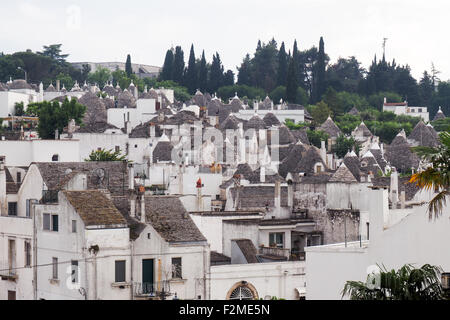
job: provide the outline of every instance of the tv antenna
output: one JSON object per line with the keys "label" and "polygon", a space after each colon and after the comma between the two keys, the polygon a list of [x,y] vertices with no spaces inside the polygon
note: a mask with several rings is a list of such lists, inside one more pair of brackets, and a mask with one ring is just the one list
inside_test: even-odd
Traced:
{"label": "tv antenna", "polygon": [[383,51],[383,56],[385,56],[385,53],[386,43],[388,39],[389,38],[384,37],[386,38],[383,38],[383,45],[382,43]]}

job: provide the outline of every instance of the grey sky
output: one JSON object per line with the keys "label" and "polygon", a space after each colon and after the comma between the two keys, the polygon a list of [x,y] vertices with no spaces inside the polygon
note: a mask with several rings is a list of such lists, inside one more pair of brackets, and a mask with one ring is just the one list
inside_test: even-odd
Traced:
{"label": "grey sky", "polygon": [[275,1],[233,0],[216,1],[184,0],[147,1],[141,0],[116,1],[96,0],[52,1],[48,0],[0,1],[0,10],[3,14],[0,23],[0,50],[9,53],[25,49],[40,50],[43,44],[63,43],[64,52],[70,53],[69,62],[91,61],[95,62],[112,61],[125,61],[127,53],[131,54],[133,62],[162,66],[166,49],[171,46],[182,45],[187,60],[191,43],[194,43],[197,57],[204,48],[209,62],[214,52],[218,51],[226,68],[235,71],[246,53],[253,53],[259,38],[265,43],[273,37],[279,42],[285,41],[287,47],[291,49],[295,38],[301,50],[318,44],[320,36],[324,37],[326,51],[334,63],[339,57],[355,55],[366,69],[375,55],[382,56],[382,39],[387,36],[386,56],[388,60],[395,58],[398,64],[410,64],[413,74],[418,80],[424,70],[430,70],[432,61],[441,73],[441,80],[450,79],[450,60],[448,56],[450,45],[448,38],[448,17],[450,10],[450,2],[445,0],[368,0],[279,0]]}

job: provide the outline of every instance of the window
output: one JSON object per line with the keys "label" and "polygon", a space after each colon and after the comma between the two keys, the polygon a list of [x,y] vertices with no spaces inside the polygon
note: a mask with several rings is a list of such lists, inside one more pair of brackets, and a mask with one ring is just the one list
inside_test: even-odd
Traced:
{"label": "window", "polygon": [[182,262],[181,258],[172,258],[172,278],[175,279],[182,279]]}
{"label": "window", "polygon": [[125,282],[126,280],[126,261],[122,260],[123,261],[115,261],[115,281],[116,283]]}
{"label": "window", "polygon": [[322,166],[321,165],[317,165],[316,169],[316,173],[321,173],[322,171]]}
{"label": "window", "polygon": [[17,202],[8,202],[8,215],[11,216],[17,216]]}
{"label": "window", "polygon": [[16,244],[15,240],[11,239],[9,239],[8,244],[8,262],[9,274],[11,275],[15,275],[16,267]]}
{"label": "window", "polygon": [[53,231],[57,232],[59,228],[58,223],[58,215],[53,215],[43,213],[43,230],[52,231]]}
{"label": "window", "polygon": [[31,243],[29,241],[25,241],[24,243],[25,257],[25,267],[30,267],[31,265]]}
{"label": "window", "polygon": [[31,199],[27,199],[26,202],[26,217],[29,218],[31,217]]}
{"label": "window", "polygon": [[78,283],[78,261],[76,260],[72,260],[71,263],[71,271],[72,283]]}
{"label": "window", "polygon": [[52,156],[52,162],[58,162],[59,160],[59,155],[56,154]]}
{"label": "window", "polygon": [[76,233],[77,231],[77,226],[76,222],[77,222],[76,220],[72,220],[72,233]]}
{"label": "window", "polygon": [[422,109],[420,107],[418,110],[418,113],[422,113]]}
{"label": "window", "polygon": [[21,172],[17,172],[16,176],[17,174],[17,179],[16,183],[19,183],[17,184],[21,183]]}
{"label": "window", "polygon": [[284,233],[270,233],[269,236],[269,243],[270,247],[284,248]]}
{"label": "window", "polygon": [[370,227],[369,222],[366,223],[367,233],[367,240],[369,240],[369,229],[370,231],[369,225]]}
{"label": "window", "polygon": [[120,147],[119,146],[115,146],[115,152],[120,152]]}
{"label": "window", "polygon": [[54,257],[52,259],[52,279],[56,280],[57,278],[58,280],[58,258]]}

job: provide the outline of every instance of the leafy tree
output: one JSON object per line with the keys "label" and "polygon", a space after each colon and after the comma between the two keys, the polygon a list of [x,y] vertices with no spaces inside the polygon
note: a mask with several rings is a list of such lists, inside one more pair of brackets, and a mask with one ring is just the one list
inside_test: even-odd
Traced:
{"label": "leafy tree", "polygon": [[256,51],[251,63],[254,85],[263,89],[267,92],[271,91],[275,88],[277,84],[277,80],[278,56],[277,44],[274,38],[266,44],[259,42],[258,48]]}
{"label": "leafy tree", "polygon": [[285,49],[285,45],[283,41],[280,48],[280,49],[278,53],[278,67],[277,82],[278,86],[286,86],[287,77],[288,69],[288,65],[289,59],[287,55]]}
{"label": "leafy tree", "polygon": [[343,133],[347,135],[350,135],[353,130],[360,125],[361,121],[361,120],[360,116],[357,116],[349,114],[343,114],[345,115],[337,116],[335,120],[336,125],[340,128]]}
{"label": "leafy tree", "polygon": [[326,72],[327,84],[332,87],[337,91],[345,91],[353,93],[357,92],[359,82],[364,78],[365,70],[361,67],[361,63],[353,56],[352,56],[347,59],[343,58],[339,58],[337,62],[329,67]]}
{"label": "leafy tree", "polygon": [[338,158],[343,158],[347,153],[348,152],[354,149],[355,153],[359,155],[360,147],[360,146],[358,142],[352,137],[347,138],[343,135],[341,135],[336,139],[336,143],[332,146],[332,151],[336,154]]}
{"label": "leafy tree", "polygon": [[376,109],[381,111],[383,106],[384,98],[386,98],[388,103],[389,102],[395,103],[402,102],[402,98],[399,94],[392,92],[379,92],[371,95],[367,98],[368,105]]}
{"label": "leafy tree", "polygon": [[167,51],[164,63],[161,72],[160,76],[160,80],[173,80],[174,64],[174,59],[173,48],[168,50]]}
{"label": "leafy tree", "polygon": [[57,75],[56,79],[59,80],[60,80],[61,85],[61,89],[63,85],[67,90],[69,90],[73,87],[74,83],[74,81],[71,76],[63,73],[61,73]]}
{"label": "leafy tree", "polygon": [[238,69],[238,84],[241,85],[245,85],[252,86],[253,84],[253,79],[252,72],[251,67],[252,69],[250,56],[251,55],[247,54],[244,59],[241,65]]}
{"label": "leafy tree", "polygon": [[191,46],[189,60],[185,78],[185,85],[188,89],[190,94],[194,94],[196,89],[198,88],[198,84],[197,81],[198,74],[196,68],[196,63],[194,49],[193,43]]}
{"label": "leafy tree", "polygon": [[126,72],[128,77],[130,77],[133,73],[132,68],[131,57],[129,53],[127,56],[125,67],[125,72]]}
{"label": "leafy tree", "polygon": [[432,122],[432,125],[437,132],[447,131],[450,132],[450,117],[446,117],[445,119],[440,119]]}
{"label": "leafy tree", "polygon": [[426,106],[431,107],[432,103],[432,99],[434,91],[434,86],[432,78],[428,73],[427,71],[424,71],[423,75],[419,83],[419,89],[422,103]]}
{"label": "leafy tree", "polygon": [[94,73],[90,73],[88,77],[88,80],[92,83],[96,83],[101,88],[103,88],[107,82],[108,81],[110,80],[112,75],[111,74],[110,70],[106,68],[100,67]]}
{"label": "leafy tree", "polygon": [[269,95],[269,97],[276,103],[278,103],[281,99],[286,100],[286,87],[284,86],[277,86]]}
{"label": "leafy tree", "polygon": [[329,136],[328,134],[321,130],[312,130],[308,129],[307,131],[307,135],[310,142],[310,143],[318,148],[321,148],[321,141],[325,141],[327,146],[327,144]]}
{"label": "leafy tree", "polygon": [[212,93],[217,91],[219,87],[221,87],[224,83],[224,69],[218,53],[216,52],[216,53],[217,54],[213,55],[213,60],[211,66],[210,77],[208,87],[209,85],[209,91]]}
{"label": "leafy tree", "polygon": [[198,78],[198,85],[199,89],[203,92],[207,89],[208,75],[207,62],[206,64],[205,54],[203,50],[202,55],[200,62]]}
{"label": "leafy tree", "polygon": [[[14,111],[14,115],[17,116],[23,116],[25,112],[24,111],[24,102],[16,102],[15,104]],[[1,122],[0,124],[1,126]]]}
{"label": "leafy tree", "polygon": [[70,101],[67,99],[61,104],[57,101],[50,102],[46,101],[39,103],[32,104],[28,109],[32,108],[36,111],[39,118],[38,131],[40,138],[45,139],[54,139],[55,135],[54,134],[57,128],[60,134],[63,132],[63,128],[68,125],[69,120],[74,119],[78,125],[81,125],[84,114],[86,110],[86,107],[80,104],[74,98]]}
{"label": "leafy tree", "polygon": [[288,102],[295,103],[297,96],[298,83],[297,70],[296,63],[294,58],[291,58],[289,63],[287,79],[286,95],[286,99]]}
{"label": "leafy tree", "polygon": [[83,64],[82,67],[81,73],[82,79],[81,77],[80,83],[87,81],[89,74],[91,71],[91,66],[88,64]]}
{"label": "leafy tree", "polygon": [[315,126],[319,126],[326,121],[328,117],[332,115],[332,112],[326,103],[322,101],[321,101],[315,105],[311,105],[307,107],[308,112],[309,112],[313,119],[313,123]]}
{"label": "leafy tree", "polygon": [[446,116],[450,116],[450,81],[441,81],[437,86],[437,92],[433,95],[432,104],[432,109],[431,107],[429,111],[430,113],[430,118],[433,119],[435,115],[438,110],[438,107],[441,106],[443,111]]}
{"label": "leafy tree", "polygon": [[18,67],[24,68],[24,64],[22,60],[19,58],[15,56],[9,55],[5,55],[0,57],[0,82],[8,82],[10,77],[15,78],[19,78],[23,73],[23,71],[19,70]]}
{"label": "leafy tree", "polygon": [[236,92],[240,98],[241,96],[241,98],[245,97],[249,99],[258,99],[258,100],[263,98],[265,94],[264,90],[260,89],[261,88],[252,87],[245,85],[240,85],[236,84],[238,85],[229,86],[225,86],[221,87],[217,90],[217,94],[220,98],[224,100],[228,100],[229,98],[234,97],[234,96]]}
{"label": "leafy tree", "polygon": [[47,46],[43,46],[44,50],[41,52],[37,53],[50,58],[53,60],[56,60],[61,63],[64,63],[69,55],[67,54],[62,54],[62,48],[61,50],[62,44],[55,44]]}
{"label": "leafy tree", "polygon": [[119,150],[115,151],[111,150],[102,149],[100,150],[93,150],[89,156],[89,158],[84,160],[88,162],[110,161],[123,161],[127,160],[125,155],[121,155],[121,151]]}
{"label": "leafy tree", "polygon": [[184,57],[184,53],[180,45],[175,48],[174,62],[173,69],[173,76],[171,80],[173,80],[178,83],[182,85],[183,79],[185,66]]}
{"label": "leafy tree", "polygon": [[367,278],[367,282],[353,281],[347,281],[342,292],[342,297],[349,295],[351,300],[440,300],[444,298],[444,294],[440,278],[441,268],[427,264],[415,269],[412,265],[408,264],[402,267],[398,270],[392,270],[388,271],[385,267],[381,269],[378,275],[371,274]]}
{"label": "leafy tree", "polygon": [[224,75],[224,77],[223,84],[226,86],[230,86],[234,85],[234,75],[233,71],[229,70],[228,69]]}
{"label": "leafy tree", "polygon": [[413,174],[410,180],[410,183],[415,183],[419,188],[438,192],[436,196],[429,202],[428,209],[430,219],[434,216],[435,218],[439,217],[442,213],[443,208],[446,204],[447,199],[450,195],[450,132],[441,132],[439,135],[441,144],[437,147],[426,147],[422,146],[414,147],[413,150],[423,159],[432,164],[432,166],[428,167],[426,170]]}

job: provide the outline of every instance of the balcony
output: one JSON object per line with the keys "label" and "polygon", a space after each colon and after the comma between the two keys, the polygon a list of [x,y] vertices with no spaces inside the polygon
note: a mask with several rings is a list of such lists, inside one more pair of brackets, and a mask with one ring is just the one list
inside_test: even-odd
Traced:
{"label": "balcony", "polygon": [[260,249],[260,255],[264,256],[273,257],[286,258],[284,259],[288,260],[290,256],[290,250],[288,249],[273,247],[267,247],[261,246]]}
{"label": "balcony", "polygon": [[16,270],[14,266],[10,266],[12,265],[8,262],[7,262],[3,261],[5,262],[0,262],[0,279],[3,280],[11,281],[15,282],[18,278],[18,275]]}
{"label": "balcony", "polygon": [[137,299],[160,300],[164,300],[168,297],[174,295],[170,291],[170,282],[167,280],[154,283],[147,283],[137,282],[133,283],[134,294]]}

